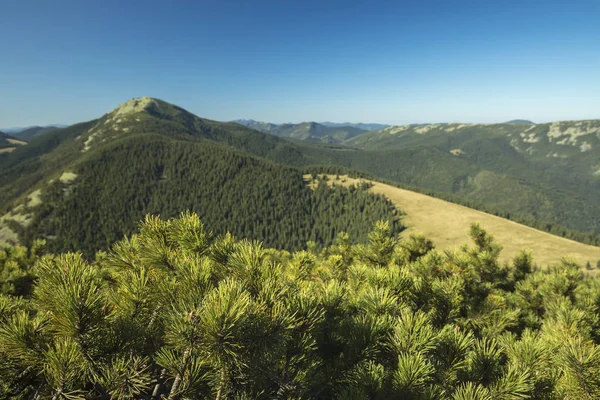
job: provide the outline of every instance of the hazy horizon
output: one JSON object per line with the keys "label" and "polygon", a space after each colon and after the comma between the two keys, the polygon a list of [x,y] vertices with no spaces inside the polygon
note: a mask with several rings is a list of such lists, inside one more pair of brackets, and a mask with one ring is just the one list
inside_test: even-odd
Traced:
{"label": "hazy horizon", "polygon": [[380,123],[398,125],[435,122],[494,123],[526,118],[537,123],[600,118],[600,80],[598,76],[600,32],[595,18],[600,14],[600,2],[587,0],[560,4],[534,0],[526,1],[507,0],[501,4],[483,4],[452,0],[349,2],[207,1],[197,4],[179,4],[167,7],[160,2],[38,2],[25,0],[4,5],[0,34],[11,39],[0,45],[0,89],[0,127],[77,123],[96,118],[132,97],[151,96],[176,104],[201,117],[222,121],[250,119],[275,123],[313,121]]}
{"label": "hazy horizon", "polygon": [[[314,122],[321,124],[328,123],[332,123],[341,124],[345,123],[352,124],[371,124],[394,125],[403,126],[401,125],[438,124],[459,124],[463,123],[470,124],[497,124],[504,123],[515,120],[525,120],[533,122],[535,124],[541,124],[555,122],[575,121],[584,120],[599,120],[600,116],[588,118],[554,119],[551,120],[539,121],[524,117],[517,117],[496,121],[467,121],[461,120],[433,121],[407,121],[395,123],[393,122],[376,121],[368,120],[367,121],[359,120],[354,121],[350,120],[317,120],[311,119],[290,121],[280,120],[282,121],[262,120],[250,117],[246,117],[227,119],[217,119],[208,117],[187,108],[186,110],[200,117],[221,122],[231,122],[247,120],[252,120],[256,122],[260,122],[278,124],[296,124]],[[69,126],[77,123],[86,122],[93,119],[98,118],[111,111],[117,106],[125,102],[125,100],[114,107],[101,111],[92,118],[74,120],[67,123],[62,121],[57,122],[30,124],[12,125],[0,125],[0,131],[6,130],[17,129],[30,128],[38,126],[44,127],[51,126]],[[181,104],[176,104],[164,99],[159,99],[177,106]],[[151,96],[135,96],[138,97],[153,97]]]}

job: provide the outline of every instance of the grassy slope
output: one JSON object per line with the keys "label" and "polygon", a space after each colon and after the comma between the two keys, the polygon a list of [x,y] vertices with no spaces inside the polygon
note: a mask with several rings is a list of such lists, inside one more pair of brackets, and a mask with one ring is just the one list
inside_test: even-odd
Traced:
{"label": "grassy slope", "polygon": [[0,131],[0,153],[6,153],[11,152],[17,148],[26,144],[26,142],[19,140],[14,137],[4,133]]}
{"label": "grassy slope", "polygon": [[[437,247],[443,250],[455,248],[467,242],[470,223],[478,222],[504,246],[501,257],[504,261],[512,259],[523,249],[530,249],[537,265],[546,265],[557,262],[563,257],[572,257],[583,266],[588,261],[594,266],[600,258],[600,247],[586,245],[556,236],[492,215],[411,191],[398,188],[375,181],[367,181],[373,184],[371,191],[375,193],[384,195],[400,208],[406,214],[403,218],[403,224],[408,227],[405,234],[414,233],[421,233],[433,240]],[[329,176],[329,182],[348,185],[357,184],[361,180],[344,177],[344,183],[333,176]]]}
{"label": "grassy slope", "polygon": [[[399,156],[396,161],[386,163],[387,170],[380,165],[353,166],[380,177],[441,192],[450,193],[512,213],[531,216],[546,221],[563,225],[572,229],[600,233],[600,206],[596,199],[600,197],[600,121],[568,121],[550,124],[528,125],[501,124],[489,125],[471,125],[445,124],[422,127],[394,127],[361,135],[344,143],[360,149],[376,152],[418,155],[405,166]],[[426,156],[427,161],[421,160],[419,155]],[[436,174],[444,178],[436,180]],[[584,143],[588,149],[582,151]]]}

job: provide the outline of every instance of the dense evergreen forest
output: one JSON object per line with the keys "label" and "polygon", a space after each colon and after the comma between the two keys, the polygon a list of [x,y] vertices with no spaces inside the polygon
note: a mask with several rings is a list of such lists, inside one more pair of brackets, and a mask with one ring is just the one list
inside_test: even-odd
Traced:
{"label": "dense evergreen forest", "polygon": [[170,140],[160,136],[144,135],[124,138],[91,155],[73,171],[76,175],[73,181],[65,182],[56,180],[44,191],[33,220],[24,228],[14,223],[14,230],[20,233],[24,243],[28,244],[39,238],[49,237],[48,248],[51,252],[80,251],[89,256],[135,231],[137,221],[149,213],[159,214],[166,218],[176,216],[183,210],[193,210],[217,234],[230,232],[238,237],[262,240],[267,247],[294,250],[305,248],[308,240],[324,247],[330,245],[340,232],[347,232],[353,242],[365,239],[372,225],[379,219],[387,219],[396,234],[402,229],[397,210],[386,198],[366,192],[365,188],[329,187],[324,183],[313,190],[309,189],[299,170],[268,162],[211,142],[189,143]]}
{"label": "dense evergreen forest", "polygon": [[230,235],[211,235],[196,214],[186,213],[170,221],[148,216],[139,227],[139,233],[116,242],[108,252],[99,252],[92,261],[79,254],[44,255],[44,241],[35,241],[30,248],[14,247],[0,250],[0,397],[20,399],[307,399],[453,399],[457,400],[528,399],[596,399],[600,397],[600,280],[583,274],[581,268],[563,259],[546,269],[535,269],[527,252],[504,265],[497,262],[501,247],[476,224],[471,229],[472,242],[453,252],[439,253],[425,237],[397,238],[387,222],[376,222],[365,243],[352,245],[342,233],[330,247],[292,253],[263,247],[261,243],[236,239]]}

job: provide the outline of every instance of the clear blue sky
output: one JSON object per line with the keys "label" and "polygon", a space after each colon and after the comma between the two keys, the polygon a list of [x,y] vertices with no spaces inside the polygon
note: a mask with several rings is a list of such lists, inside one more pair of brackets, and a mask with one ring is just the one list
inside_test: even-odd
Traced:
{"label": "clear blue sky", "polygon": [[400,123],[425,122],[497,122],[521,117],[538,121],[600,118],[600,0],[512,0],[316,1],[248,1],[210,0],[180,1],[88,0],[62,1],[0,0],[0,127],[55,123],[71,123],[96,118],[132,97],[153,96],[181,106],[203,117],[219,120],[246,118],[276,122],[333,121]]}

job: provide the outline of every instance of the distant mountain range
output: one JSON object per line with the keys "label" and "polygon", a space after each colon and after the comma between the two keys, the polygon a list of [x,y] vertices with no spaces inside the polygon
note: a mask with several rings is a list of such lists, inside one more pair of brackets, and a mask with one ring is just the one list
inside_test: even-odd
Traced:
{"label": "distant mountain range", "polygon": [[351,126],[342,125],[330,126],[314,122],[306,122],[295,124],[288,123],[284,124],[274,124],[266,122],[260,122],[252,120],[237,120],[232,122],[234,122],[259,131],[282,137],[300,140],[328,143],[340,143],[346,140],[366,132],[366,130]]}
{"label": "distant mountain range", "polygon": [[383,129],[390,126],[386,124],[372,123],[351,123],[347,122],[343,123],[339,123],[326,121],[327,122],[320,122],[320,124],[325,126],[332,127],[352,127],[368,131]]}
{"label": "distant mountain range", "polygon": [[[318,124],[327,127],[339,128],[342,127],[350,127],[355,128],[366,131],[369,131],[381,129],[390,126],[386,124],[372,123],[352,123],[348,122],[340,123],[325,121],[327,122],[315,122]],[[240,119],[232,121],[246,126],[256,125],[254,126],[260,127],[261,125],[268,126],[291,125],[301,125],[299,124],[286,123],[282,124],[272,124],[274,123],[256,121],[252,119]],[[310,121],[310,123],[316,123],[311,121]]]}
{"label": "distant mountain range", "polygon": [[528,120],[520,119],[516,119],[506,122],[509,124],[516,124],[527,125],[531,125],[536,124],[533,122]]}
{"label": "distant mountain range", "polygon": [[591,214],[600,197],[600,120],[564,121],[540,124],[507,123],[501,124],[433,124],[419,127],[411,126],[394,126],[364,134],[348,140],[342,144],[359,149],[378,152],[402,151],[437,152],[426,157],[430,169],[413,167],[408,171],[397,170],[386,174],[388,178],[463,196],[484,204],[492,204],[500,209],[531,215],[537,218],[555,221],[585,230],[600,232],[600,207]]}
{"label": "distant mountain range", "polygon": [[252,121],[247,125],[261,131],[287,137],[311,141],[320,140],[357,150],[361,155],[348,152],[329,157],[327,163],[335,163],[368,172],[382,178],[469,199],[476,204],[485,204],[510,213],[566,225],[572,228],[600,233],[600,205],[595,199],[600,197],[600,120],[566,121],[538,124],[528,120],[519,119],[497,124],[433,123],[386,127],[382,129],[360,133],[355,131],[331,139],[331,134],[311,135],[308,132],[331,127],[313,123],[277,125]]}
{"label": "distant mountain range", "polygon": [[52,124],[50,125],[41,126],[33,125],[35,126],[21,127],[0,128],[0,131],[10,134],[16,137],[21,133],[25,131],[36,131],[45,130],[49,131],[50,129],[61,128],[65,128],[69,125],[61,124]]}

